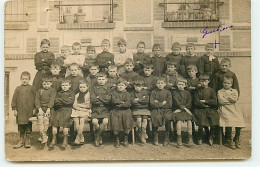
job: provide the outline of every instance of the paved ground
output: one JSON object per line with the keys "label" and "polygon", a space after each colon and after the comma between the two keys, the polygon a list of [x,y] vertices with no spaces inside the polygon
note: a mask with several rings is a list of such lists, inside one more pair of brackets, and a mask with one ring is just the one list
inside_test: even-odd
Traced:
{"label": "paved ground", "polygon": [[[158,147],[149,142],[143,146],[138,143],[131,145],[127,148],[121,145],[120,148],[114,148],[113,143],[109,138],[109,134],[106,135],[104,141],[104,146],[101,148],[94,147],[93,142],[89,142],[89,134],[86,134],[88,139],[85,145],[81,146],[77,146],[69,145],[65,151],[60,148],[60,144],[52,150],[47,147],[42,146],[37,140],[39,136],[35,131],[33,134],[32,147],[29,149],[22,148],[20,149],[13,149],[13,145],[17,143],[19,139],[19,134],[14,132],[6,133],[5,137],[6,143],[5,147],[6,155],[7,160],[14,161],[49,161],[53,160],[60,161],[102,161],[104,162],[108,160],[110,161],[117,160],[193,160],[200,159],[198,160],[211,159],[245,159],[251,157],[251,135],[250,131],[242,131],[241,138],[241,149],[233,150],[230,149],[225,146],[221,146],[217,144],[210,146],[204,142],[201,146],[195,145],[194,147],[190,148],[184,145],[181,149],[176,147],[176,142],[171,142],[170,145],[165,147],[160,143]],[[160,139],[161,142],[163,139]]]}

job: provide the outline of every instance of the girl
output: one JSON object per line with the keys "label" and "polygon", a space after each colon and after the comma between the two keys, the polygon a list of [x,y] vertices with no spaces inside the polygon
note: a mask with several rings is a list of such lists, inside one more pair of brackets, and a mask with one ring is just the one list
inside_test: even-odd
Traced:
{"label": "girl", "polygon": [[50,41],[47,39],[43,39],[40,44],[41,52],[36,53],[34,57],[34,61],[37,72],[35,76],[33,81],[33,85],[32,85],[35,91],[36,92],[40,87],[41,89],[42,84],[42,80],[43,76],[51,74],[50,73],[50,68],[51,64],[55,61],[55,57],[53,53],[49,52],[48,51],[48,50],[50,46]]}
{"label": "girl", "polygon": [[74,131],[77,131],[77,135],[74,143],[78,145],[79,144],[84,144],[84,138],[83,134],[84,124],[86,120],[89,121],[90,113],[91,113],[90,94],[88,90],[88,85],[85,80],[80,80],[79,83],[79,93],[76,93],[71,116],[73,118],[74,124]]}
{"label": "girl", "polygon": [[67,145],[68,141],[68,134],[69,128],[71,124],[70,120],[74,98],[74,93],[70,90],[71,86],[71,81],[67,79],[63,79],[61,82],[61,91],[57,93],[54,103],[54,114],[51,118],[52,129],[53,137],[50,147],[54,147],[56,144],[57,127],[63,127],[63,132],[64,138],[62,147],[65,149]]}
{"label": "girl", "polygon": [[223,84],[224,88],[218,91],[218,99],[220,106],[218,110],[218,112],[220,116],[220,127],[225,127],[226,137],[227,142],[229,147],[233,149],[235,149],[233,145],[232,144],[232,127],[235,127],[235,136],[233,139],[236,148],[240,148],[239,145],[239,140],[241,128],[245,127],[245,124],[243,115],[236,104],[236,103],[238,99],[238,92],[237,90],[232,88],[233,82],[233,78],[231,77],[224,77],[224,81]]}
{"label": "girl", "polygon": [[[216,128],[217,125],[219,125],[219,115],[216,108],[217,106],[217,98],[215,92],[212,88],[208,87],[210,80],[208,75],[200,75],[199,80],[201,87],[196,90],[194,94],[194,98],[195,114],[196,123],[199,127],[198,132],[198,144],[201,145],[202,143],[202,138],[203,126],[205,130],[207,137],[209,141],[209,145],[213,146],[213,133]],[[210,126],[210,132],[209,129],[208,129]]]}

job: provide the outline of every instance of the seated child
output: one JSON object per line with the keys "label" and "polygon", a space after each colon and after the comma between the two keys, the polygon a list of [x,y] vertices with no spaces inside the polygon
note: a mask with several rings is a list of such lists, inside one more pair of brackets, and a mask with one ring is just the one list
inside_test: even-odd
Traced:
{"label": "seated child", "polygon": [[185,89],[187,82],[186,78],[180,77],[177,82],[177,90],[173,91],[173,119],[176,123],[177,137],[177,147],[181,147],[182,145],[182,135],[181,137],[182,122],[187,122],[188,140],[188,146],[190,146],[194,145],[192,137],[192,120],[194,119],[192,114],[191,112],[192,100],[190,92],[186,90]]}
{"label": "seated child", "polygon": [[149,96],[147,90],[145,90],[143,89],[143,85],[144,83],[142,78],[139,78],[134,81],[134,86],[135,90],[131,93],[131,101],[132,99],[131,107],[134,119],[136,120],[136,125],[138,129],[138,134],[140,139],[142,143],[146,143],[146,140],[148,137],[146,133],[147,124],[147,120],[150,116],[151,115],[149,109],[148,111]]}
{"label": "seated child", "polygon": [[71,120],[70,119],[72,111],[72,108],[74,100],[74,93],[70,90],[71,86],[71,82],[70,80],[65,78],[61,82],[61,91],[59,91],[56,95],[56,97],[54,103],[54,113],[52,117],[51,118],[52,131],[53,137],[49,147],[53,148],[56,145],[57,141],[57,131],[58,127],[63,127],[63,133],[64,137],[63,141],[62,148],[66,149],[68,142],[68,136],[69,128],[71,124]]}
{"label": "seated child", "polygon": [[224,77],[229,77],[233,78],[232,88],[237,90],[239,96],[240,92],[239,87],[238,80],[235,73],[231,71],[230,70],[231,64],[231,60],[228,58],[223,58],[220,63],[220,69],[218,70],[214,73],[212,79],[213,77],[212,87],[216,92],[216,93],[223,88],[223,83]]}
{"label": "seated child", "polygon": [[126,148],[128,145],[128,137],[130,130],[133,126],[133,124],[132,113],[130,109],[131,103],[131,99],[130,95],[126,90],[127,85],[127,81],[125,79],[121,78],[118,81],[117,85],[117,89],[113,91],[111,95],[112,95],[111,99],[112,105],[113,106],[111,112],[110,110],[111,120],[112,130],[113,130],[115,138],[115,146],[117,149],[120,145],[119,134],[120,131],[124,131],[124,142],[123,144]]}
{"label": "seated child", "polygon": [[53,110],[54,102],[56,95],[56,91],[55,89],[50,86],[52,86],[52,82],[51,78],[47,77],[49,78],[45,77],[47,78],[43,78],[42,88],[38,89],[35,99],[35,105],[37,112],[37,122],[39,129],[40,134],[40,138],[37,140],[41,141],[41,144],[46,144],[48,140],[48,136],[46,134],[49,127],[49,119],[53,114]]}
{"label": "seated child", "polygon": [[56,61],[60,64],[61,68],[60,75],[63,77],[65,77],[66,71],[66,67],[64,66],[64,62],[65,60],[68,56],[70,52],[69,47],[70,46],[64,45],[61,47],[61,55],[58,57],[57,57]]}
{"label": "seated child", "polygon": [[162,75],[166,80],[166,84],[165,89],[168,89],[169,91],[173,91],[177,89],[177,81],[179,77],[181,77],[176,70],[177,66],[176,62],[172,61],[168,61],[167,64],[167,68],[166,73]]}
{"label": "seated child", "polygon": [[[171,111],[172,105],[172,95],[170,91],[165,89],[166,83],[166,79],[161,77],[159,77],[156,82],[156,86],[157,88],[151,92],[150,98],[151,112],[152,127],[154,138],[154,145],[158,145],[158,127],[161,127],[165,125],[166,131],[165,136],[164,145],[167,145],[169,142],[170,122],[168,117],[172,117],[172,109]],[[166,124],[164,123],[166,120]]]}
{"label": "seated child", "polygon": [[110,45],[110,41],[108,39],[104,39],[104,41],[103,39],[101,45],[103,52],[99,53],[97,56],[96,62],[99,67],[100,67],[100,71],[103,72],[107,73],[108,67],[108,66],[113,65],[115,64],[114,60],[114,56],[113,54],[109,52]]}
{"label": "seated child", "polygon": [[244,117],[243,114],[239,108],[236,103],[238,99],[238,94],[237,90],[232,88],[233,82],[233,78],[229,77],[224,77],[223,88],[224,89],[219,90],[217,96],[218,94],[218,99],[220,106],[218,110],[218,112],[220,116],[220,121],[219,126],[221,127],[225,127],[226,137],[227,143],[229,148],[235,149],[232,142],[232,127],[235,127],[235,136],[233,139],[236,148],[240,148],[239,145],[239,141],[240,133],[241,129],[245,127]]}
{"label": "seated child", "polygon": [[91,65],[89,70],[90,74],[86,77],[86,80],[89,85],[89,90],[91,94],[91,92],[93,87],[97,85],[97,74],[98,74],[100,69],[99,68],[96,63],[95,63]]}
{"label": "seated child", "polygon": [[150,61],[150,56],[144,52],[145,50],[145,46],[146,46],[144,42],[142,41],[140,41],[137,45],[137,53],[133,55],[133,59],[135,64],[134,71],[140,75],[143,73],[143,66],[145,63]]}
{"label": "seated child", "polygon": [[61,90],[60,89],[60,84],[63,77],[62,76],[61,74],[60,76],[61,71],[61,67],[60,63],[56,62],[53,62],[51,66],[50,72],[51,70],[51,75],[49,77],[51,78],[52,82],[52,88],[53,88],[57,91]]}
{"label": "seated child", "polygon": [[109,87],[106,83],[107,83],[107,75],[104,73],[100,73],[98,74],[97,75],[97,85],[93,87],[92,91],[91,92],[92,114],[91,114],[93,126],[95,131],[95,143],[96,147],[98,147],[103,144],[102,143],[102,135],[107,126],[109,118],[109,106],[111,99],[111,91]]}
{"label": "seated child", "polygon": [[22,84],[15,89],[12,99],[11,107],[14,112],[14,116],[16,117],[16,122],[18,125],[18,131],[20,134],[20,139],[18,143],[12,148],[16,149],[20,148],[24,146],[26,148],[30,148],[31,144],[30,139],[31,141],[32,123],[32,122],[28,120],[32,117],[34,108],[34,103],[35,93],[33,88],[29,83],[31,76],[29,72],[25,71],[21,73],[21,75],[20,79]]}
{"label": "seated child", "polygon": [[134,62],[133,59],[127,59],[125,62],[124,68],[125,66],[125,72],[121,73],[120,76],[121,77],[125,79],[126,79],[127,83],[127,88],[126,88],[128,92],[130,92],[134,90],[133,83],[136,79],[140,77],[139,74],[133,71],[134,66]]}
{"label": "seated child", "polygon": [[78,91],[79,83],[80,80],[84,80],[84,79],[80,74],[80,69],[78,64],[74,63],[70,64],[70,65],[68,69],[70,73],[70,75],[65,78],[71,81],[70,85],[71,83],[71,90],[75,95]]}
{"label": "seated child", "polygon": [[153,69],[153,64],[149,63],[145,63],[144,66],[144,73],[142,77],[143,77],[144,82],[144,86],[143,88],[148,91],[149,94],[152,93],[150,92],[156,88],[156,83],[157,77],[156,77],[152,75]]}
{"label": "seated child", "polygon": [[86,77],[88,76],[90,72],[89,73],[89,69],[96,61],[96,57],[97,59],[95,48],[94,46],[87,46],[86,55],[83,67],[82,66],[82,70],[85,78]]}
{"label": "seated child", "polygon": [[160,45],[158,44],[154,44],[152,50],[152,51],[154,55],[151,59],[151,63],[153,64],[154,68],[153,75],[157,77],[161,77],[164,73],[165,74],[167,66],[167,62],[166,58],[161,56],[162,52],[160,51],[162,50]]}
{"label": "seated child", "polygon": [[[219,115],[217,112],[217,99],[216,94],[214,90],[208,86],[210,80],[208,75],[201,75],[199,78],[200,83],[201,87],[196,90],[194,94],[194,102],[195,112],[194,110],[195,118],[195,122],[198,127],[199,125],[198,132],[198,144],[201,145],[202,143],[203,126],[205,130],[207,138],[209,141],[209,145],[212,146],[213,144],[213,137],[214,131],[219,124]],[[210,130],[209,132],[209,128],[210,126]]]}
{"label": "seated child", "polygon": [[125,72],[125,67],[124,69],[125,61],[130,58],[131,59],[133,59],[133,53],[126,49],[126,41],[123,39],[121,39],[118,41],[119,53],[115,53],[115,57],[114,60],[115,64],[118,68],[118,73],[119,75],[124,72]]}
{"label": "seated child", "polygon": [[188,65],[193,65],[197,66],[199,61],[199,57],[195,55],[195,45],[192,43],[188,43],[186,46],[187,55],[183,57],[180,61],[180,75],[186,78],[188,78],[188,76],[187,69]]}
{"label": "seated child", "polygon": [[108,79],[107,83],[111,90],[117,89],[116,88],[117,82],[119,78],[117,72],[117,66],[113,65],[110,65],[108,68]]}
{"label": "seated child", "polygon": [[172,52],[173,53],[171,53],[166,56],[166,60],[168,61],[172,61],[176,63],[177,64],[176,69],[179,73],[180,60],[184,57],[183,56],[181,53],[180,55],[181,47],[180,43],[176,42],[172,44],[172,49],[171,47]]}

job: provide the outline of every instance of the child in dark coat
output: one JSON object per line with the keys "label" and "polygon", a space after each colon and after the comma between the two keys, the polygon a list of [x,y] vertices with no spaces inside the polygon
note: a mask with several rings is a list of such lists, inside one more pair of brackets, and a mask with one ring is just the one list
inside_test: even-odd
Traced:
{"label": "child in dark coat", "polygon": [[107,83],[111,90],[112,90],[116,89],[118,78],[119,80],[119,77],[117,73],[117,66],[113,65],[110,65],[108,68],[108,79]]}
{"label": "child in dark coat", "polygon": [[180,60],[184,57],[183,56],[181,53],[180,55],[181,47],[180,43],[176,42],[172,44],[172,49],[171,47],[172,52],[173,53],[171,53],[166,56],[166,60],[168,61],[172,61],[176,63],[177,67],[176,65],[176,69],[179,73]]}
{"label": "child in dark coat", "polygon": [[119,133],[120,131],[124,131],[124,142],[123,144],[126,148],[128,145],[128,137],[130,130],[133,126],[133,122],[132,113],[130,109],[131,103],[131,98],[130,94],[126,91],[127,83],[126,79],[120,78],[118,81],[116,90],[112,92],[112,96],[111,101],[113,106],[111,112],[110,110],[112,129],[113,131],[116,139],[115,140],[115,146],[117,149],[120,145],[119,137]]}
{"label": "child in dark coat", "polygon": [[93,86],[94,88],[97,84],[97,73],[98,75],[100,68],[99,70],[99,66],[95,63],[91,65],[89,70],[90,74],[86,77],[86,80],[89,85],[89,90],[91,93]]}
{"label": "child in dark coat", "polygon": [[145,88],[148,92],[150,94],[152,90],[156,89],[156,85],[157,77],[153,75],[152,76],[153,68],[153,64],[149,63],[145,63],[147,64],[144,64],[144,73],[142,77],[143,77],[144,83],[144,90]]}
{"label": "child in dark coat", "polygon": [[172,61],[168,61],[167,64],[167,69],[166,73],[162,75],[166,80],[166,84],[165,89],[167,89],[172,92],[173,91],[177,89],[177,82],[179,77],[181,77],[176,70],[177,66],[176,62]]}
{"label": "child in dark coat", "polygon": [[145,50],[145,42],[141,41],[139,43],[138,41],[137,48],[137,53],[133,55],[134,65],[135,63],[134,71],[140,75],[143,73],[143,65],[147,62],[149,62],[151,58],[150,57],[149,55],[144,52]]}
{"label": "child in dark coat", "polygon": [[53,87],[56,91],[60,91],[61,87],[60,89],[61,85],[60,85],[62,78],[63,80],[63,76],[59,73],[61,73],[61,67],[60,63],[56,62],[53,62],[51,66],[51,75],[49,77],[51,78],[52,82],[52,89]]}
{"label": "child in dark coat", "polygon": [[84,63],[82,67],[83,75],[85,77],[87,77],[89,74],[90,73],[89,70],[92,65],[96,63],[96,57],[97,59],[96,51],[94,46],[88,46],[86,51],[86,55]]}
{"label": "child in dark coat", "polygon": [[29,72],[25,71],[26,72],[22,72],[21,77],[20,77],[22,85],[18,86],[15,90],[13,96],[11,105],[13,112],[14,110],[14,115],[16,118],[16,122],[18,125],[18,131],[20,134],[20,140],[17,145],[16,145],[12,148],[16,149],[20,148],[24,146],[26,148],[30,148],[30,143],[32,128],[32,123],[28,120],[32,117],[34,108],[34,102],[35,94],[34,90],[31,85],[28,84],[30,80],[30,76],[31,76]]}
{"label": "child in dark coat", "polygon": [[170,121],[172,116],[172,112],[171,107],[172,109],[172,95],[170,91],[165,89],[166,83],[166,79],[161,77],[159,77],[156,83],[157,89],[153,90],[151,93],[150,97],[151,113],[152,126],[153,130],[154,140],[154,145],[158,145],[158,127],[161,127],[165,125],[166,131],[164,143],[166,146],[168,142],[169,144]]}
{"label": "child in dark coat", "polygon": [[70,46],[64,45],[61,47],[61,53],[59,57],[58,56],[56,60],[60,65],[61,67],[60,74],[64,79],[66,72],[66,67],[64,66],[64,62],[68,56],[70,52],[69,47]]}
{"label": "child in dark coat", "polygon": [[150,62],[153,64],[154,68],[153,75],[159,77],[163,76],[161,75],[164,74],[165,74],[167,66],[167,62],[166,58],[161,56],[161,50],[162,50],[160,45],[158,44],[154,44],[152,50],[154,55],[151,59]]}

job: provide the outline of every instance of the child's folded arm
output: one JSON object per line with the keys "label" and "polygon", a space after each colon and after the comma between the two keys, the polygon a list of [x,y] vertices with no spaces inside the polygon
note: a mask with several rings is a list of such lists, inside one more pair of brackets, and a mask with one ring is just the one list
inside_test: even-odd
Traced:
{"label": "child's folded arm", "polygon": [[236,89],[232,89],[232,92],[229,98],[228,99],[230,102],[235,103],[237,102],[238,98],[238,93]]}
{"label": "child's folded arm", "polygon": [[156,98],[156,94],[153,90],[150,96],[150,103],[153,108],[160,108],[164,105],[163,104],[158,102],[159,101],[154,98]]}
{"label": "child's folded arm", "polygon": [[71,95],[65,98],[62,98],[59,100],[63,103],[61,104],[68,105],[73,105],[74,99],[74,95],[72,94],[74,93],[70,94]]}
{"label": "child's folded arm", "polygon": [[197,92],[195,92],[194,97],[194,106],[196,106],[198,108],[205,108],[208,106],[206,105],[200,101],[200,100],[199,96]]}
{"label": "child's folded arm", "polygon": [[105,95],[99,98],[99,100],[105,104],[106,104],[110,103],[111,99],[111,95],[110,94],[106,94],[108,95]]}
{"label": "child's folded arm", "polygon": [[205,104],[206,104],[210,106],[217,106],[217,98],[215,93],[212,89],[211,94],[211,99],[205,100]]}
{"label": "child's folded arm", "polygon": [[51,95],[50,102],[49,100],[48,108],[52,108],[54,106],[54,102],[56,97],[56,92],[53,88]]}

